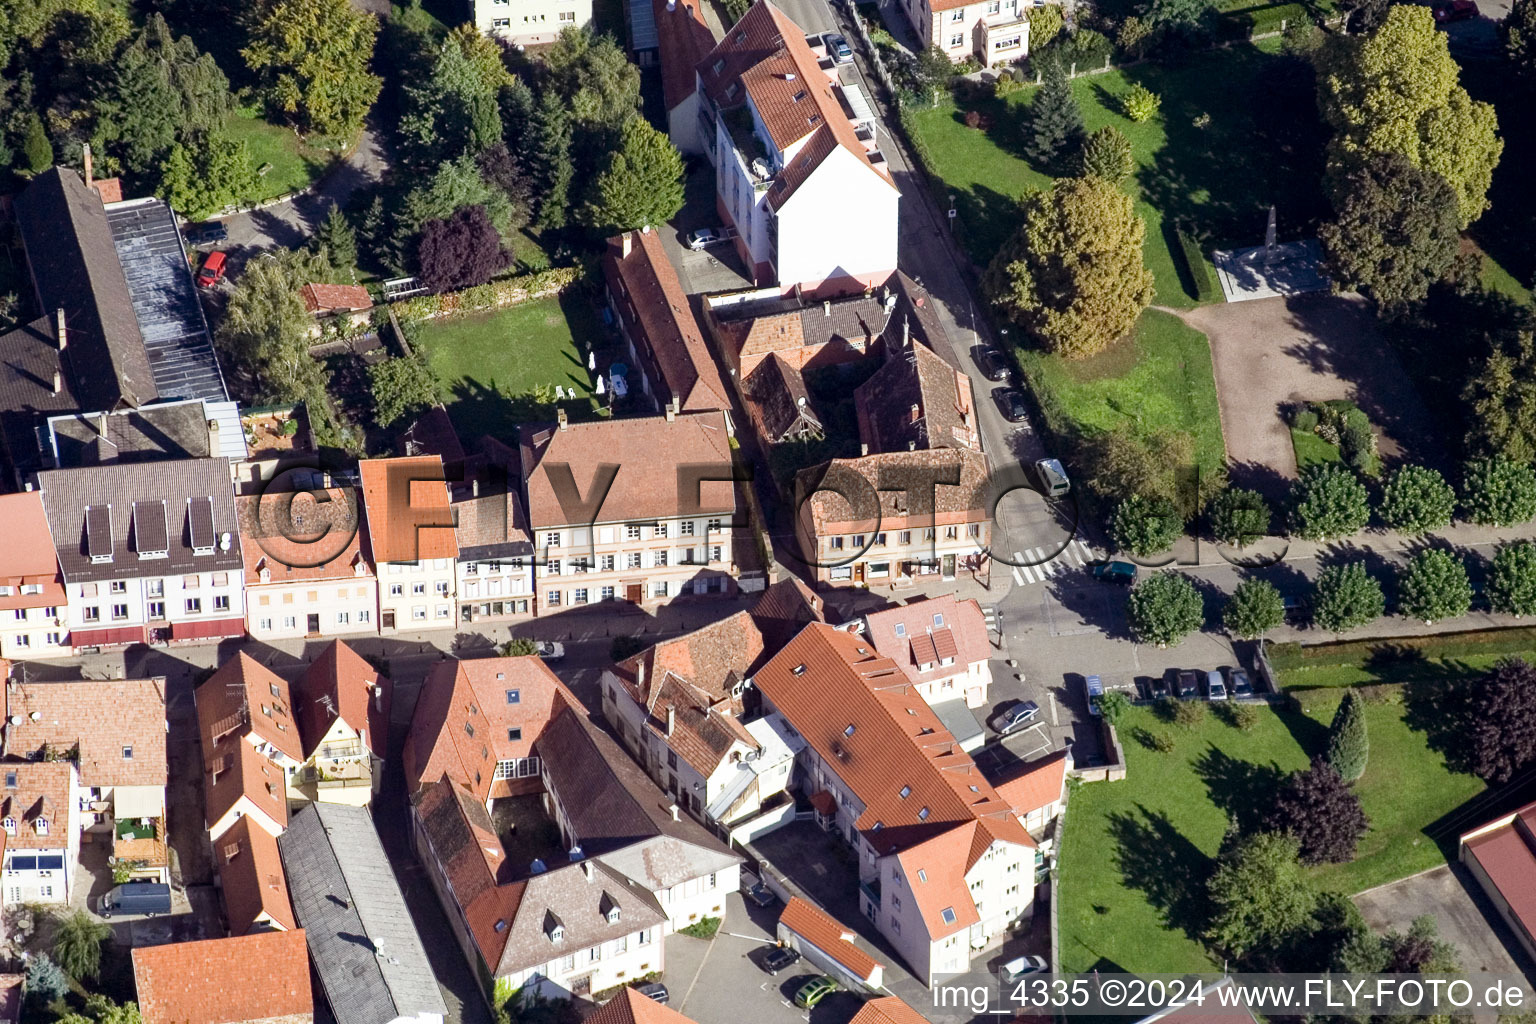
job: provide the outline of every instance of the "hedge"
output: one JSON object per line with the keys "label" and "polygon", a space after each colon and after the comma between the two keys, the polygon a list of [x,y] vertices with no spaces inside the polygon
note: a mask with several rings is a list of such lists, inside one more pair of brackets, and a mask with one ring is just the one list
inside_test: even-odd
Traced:
{"label": "hedge", "polygon": [[531,274],[502,279],[452,293],[417,296],[400,301],[392,306],[401,321],[412,322],[441,317],[461,316],[500,308],[560,293],[580,279],[583,273],[580,267],[559,267]]}
{"label": "hedge", "polygon": [[1243,8],[1225,10],[1219,14],[1220,34],[1225,38],[1240,39],[1282,32],[1282,21],[1287,28],[1301,24],[1315,24],[1319,13],[1325,16],[1331,12],[1332,4],[1319,4],[1320,12],[1300,2],[1257,4]]}
{"label": "hedge", "polygon": [[1215,301],[1219,294],[1210,272],[1210,268],[1198,241],[1184,227],[1177,227],[1176,232],[1177,243],[1195,289],[1197,301],[1204,303]]}
{"label": "hedge", "polygon": [[1422,636],[1411,636],[1304,646],[1298,643],[1270,643],[1266,649],[1270,663],[1277,672],[1295,669],[1348,666],[1388,657],[1455,658],[1459,657],[1520,654],[1536,649],[1536,627],[1516,627]]}

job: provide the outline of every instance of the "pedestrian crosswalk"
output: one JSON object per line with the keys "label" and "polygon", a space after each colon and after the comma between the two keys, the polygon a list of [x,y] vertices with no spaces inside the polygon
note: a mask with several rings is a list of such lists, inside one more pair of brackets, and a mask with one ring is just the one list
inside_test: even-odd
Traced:
{"label": "pedestrian crosswalk", "polygon": [[1053,548],[1034,548],[1014,552],[1011,560],[1017,563],[1011,571],[1016,583],[1021,586],[1041,582],[1065,573],[1081,569],[1089,563],[1099,560],[1103,557],[1084,541],[1075,538],[1052,557]]}

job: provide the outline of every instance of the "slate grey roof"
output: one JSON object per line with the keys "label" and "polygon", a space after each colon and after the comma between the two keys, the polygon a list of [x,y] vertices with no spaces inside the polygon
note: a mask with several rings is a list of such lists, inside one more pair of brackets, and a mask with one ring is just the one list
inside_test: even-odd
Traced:
{"label": "slate grey roof", "polygon": [[[559,867],[526,880],[495,975],[504,976],[645,929],[652,929],[651,943],[661,944],[660,926],[667,917],[651,893],[600,862],[587,862]],[[558,942],[551,940],[548,930],[551,914],[563,929],[563,938]],[[619,920],[610,923],[606,913],[616,906]]]}
{"label": "slate grey roof", "polygon": [[171,208],[159,199],[149,198],[114,204],[105,213],[146,353],[156,392],[163,399],[203,398],[212,401],[226,401],[228,397],[188,260]]}
{"label": "slate grey roof", "polygon": [[537,741],[535,749],[542,758],[552,794],[564,810],[577,843],[588,857],[600,857],[636,843],[663,836],[699,848],[701,852],[734,857],[711,833],[680,810],[674,820],[672,798],[661,790],[607,732],[577,711],[568,708],[556,716]]}
{"label": "slate grey roof", "polygon": [[206,411],[202,400],[190,400],[110,413],[89,412],[50,418],[48,422],[54,458],[58,468],[100,465],[113,462],[138,462],[170,458],[205,458],[216,453],[211,450]]}
{"label": "slate grey roof", "polygon": [[[0,335],[0,429],[3,433],[8,459],[16,478],[15,485],[42,466],[37,430],[42,416],[72,411],[80,408],[70,390],[70,375],[65,372],[56,344],[54,315],[47,315]],[[52,391],[56,374],[60,384],[59,393]]]}
{"label": "slate grey roof", "polygon": [[337,1024],[384,1024],[398,1017],[429,1013],[447,1016],[447,1009],[418,934],[367,808],[315,803],[294,814],[278,843],[298,924],[305,930],[312,962]]}
{"label": "slate grey roof", "polygon": [[[50,529],[66,582],[72,583],[189,572],[244,571],[229,463],[221,457],[140,463],[116,463],[101,466],[43,471],[37,474]],[[140,559],[141,543],[133,527],[133,507],[164,504],[170,546],[165,558]],[[93,547],[98,555],[111,555],[111,561],[91,561]],[[197,554],[194,547],[211,547],[211,553]],[[225,533],[230,534],[228,549],[221,545]]]}
{"label": "slate grey roof", "polygon": [[13,202],[41,312],[52,317],[59,308],[65,311],[68,347],[65,359],[74,393],[82,408],[99,410],[146,404],[157,396],[154,377],[126,279],[113,244],[113,234],[99,196],[73,170],[55,167],[38,176]]}

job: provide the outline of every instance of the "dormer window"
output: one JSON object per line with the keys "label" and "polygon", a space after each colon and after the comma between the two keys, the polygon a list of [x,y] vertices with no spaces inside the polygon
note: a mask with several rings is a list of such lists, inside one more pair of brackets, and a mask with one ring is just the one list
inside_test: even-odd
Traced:
{"label": "dormer window", "polygon": [[113,559],[113,543],[110,505],[92,505],[85,508],[85,528],[87,553],[92,564],[100,564],[111,563]]}
{"label": "dormer window", "polygon": [[716,61],[712,68],[713,74],[717,76],[723,72],[726,61],[722,58]]}
{"label": "dormer window", "polygon": [[14,818],[7,816],[0,822],[0,826],[8,836],[16,836],[16,822]]}
{"label": "dormer window", "polygon": [[130,745],[126,745],[122,747],[122,758],[125,760],[133,760],[133,747]]}
{"label": "dormer window", "polygon": [[725,99],[729,101],[734,99],[739,90],[739,84],[734,82],[728,86],[725,92]]}
{"label": "dormer window", "polygon": [[607,922],[615,925],[620,919],[620,908],[617,902],[608,892],[604,891],[599,902],[599,909]]}
{"label": "dormer window", "polygon": [[930,814],[930,808],[926,807],[921,808],[918,814],[918,819],[922,821],[926,820]]}
{"label": "dormer window", "polygon": [[133,547],[140,560],[168,558],[169,542],[169,532],[165,500],[134,501],[132,514]]}
{"label": "dormer window", "polygon": [[38,817],[34,823],[34,828],[37,835],[45,836],[49,834],[49,823],[47,817]]}
{"label": "dormer window", "polygon": [[188,531],[194,555],[210,555],[214,553],[216,540],[215,536],[211,496],[187,498],[187,509]]}

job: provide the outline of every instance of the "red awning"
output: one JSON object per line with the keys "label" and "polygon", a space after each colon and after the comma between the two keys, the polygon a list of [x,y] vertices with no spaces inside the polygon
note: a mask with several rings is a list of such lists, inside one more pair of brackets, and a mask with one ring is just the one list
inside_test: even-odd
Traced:
{"label": "red awning", "polygon": [[233,637],[244,635],[245,625],[243,618],[227,618],[218,620],[203,620],[179,622],[172,623],[172,640],[180,640]]}
{"label": "red awning", "polygon": [[146,627],[140,625],[136,626],[113,627],[89,630],[72,630],[69,639],[70,645],[75,647],[102,646],[146,642]]}
{"label": "red awning", "polygon": [[810,797],[810,802],[815,810],[824,816],[830,816],[836,813],[837,806],[835,798],[825,789],[818,791]]}

